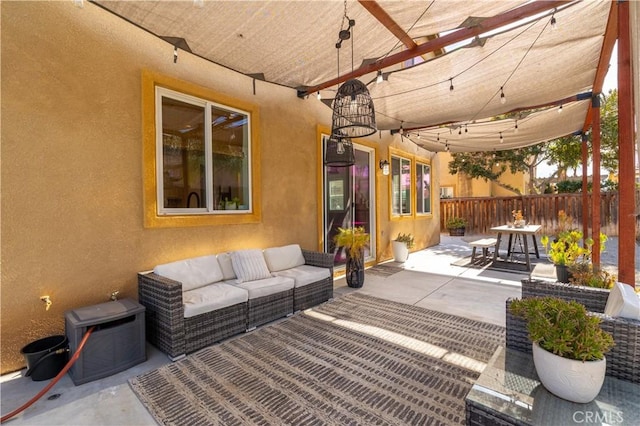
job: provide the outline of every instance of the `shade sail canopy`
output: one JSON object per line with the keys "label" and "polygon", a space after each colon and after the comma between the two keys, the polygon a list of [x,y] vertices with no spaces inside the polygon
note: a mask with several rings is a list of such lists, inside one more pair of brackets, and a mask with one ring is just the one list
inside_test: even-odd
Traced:
{"label": "shade sail canopy", "polygon": [[[377,83],[375,70],[358,77],[367,85],[374,102],[378,129],[397,131],[401,126],[412,141],[430,150],[472,151],[516,148],[581,131],[591,101],[571,99],[577,95],[589,94],[594,86],[611,6],[610,0],[591,0],[572,2],[535,2],[541,11],[524,20],[421,55],[412,60],[381,67],[387,81]],[[183,39],[194,54],[253,78],[258,75],[266,81],[291,88],[294,95],[366,65],[376,64],[401,52],[439,37],[469,28],[481,28],[490,20],[529,6],[528,1],[494,1],[436,0],[423,2],[411,1],[347,2],[347,16],[356,21],[352,38],[342,44],[340,66],[338,71],[336,43],[340,29],[345,28],[344,3],[339,1],[126,1],[96,1],[99,5],[158,36]],[[323,99],[334,98],[338,84],[321,89]],[[388,22],[394,23],[408,37],[401,39]],[[389,19],[370,11],[372,4],[382,10]],[[505,114],[535,108],[526,115]],[[557,22],[555,31],[551,26],[552,17]],[[309,96],[306,101],[317,102],[316,97]],[[450,133],[446,143],[442,140],[445,133]],[[514,134],[516,119],[519,131]]]}

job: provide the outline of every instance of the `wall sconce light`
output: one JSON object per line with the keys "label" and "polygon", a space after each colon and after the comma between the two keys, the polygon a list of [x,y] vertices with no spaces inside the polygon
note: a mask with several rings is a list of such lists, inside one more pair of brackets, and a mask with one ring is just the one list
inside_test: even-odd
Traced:
{"label": "wall sconce light", "polygon": [[380,160],[379,165],[380,169],[382,170],[382,174],[386,176],[389,175],[390,171],[389,166],[389,162],[386,160]]}

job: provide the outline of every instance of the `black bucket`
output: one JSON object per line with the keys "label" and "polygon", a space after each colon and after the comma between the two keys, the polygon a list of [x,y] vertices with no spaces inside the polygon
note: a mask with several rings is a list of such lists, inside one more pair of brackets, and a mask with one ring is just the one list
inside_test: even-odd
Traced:
{"label": "black bucket", "polygon": [[21,352],[25,358],[27,365],[27,369],[26,376],[30,376],[33,381],[41,381],[50,379],[56,376],[64,367],[68,360],[69,347],[67,337],[62,335],[57,335],[44,338],[30,343],[21,349]]}

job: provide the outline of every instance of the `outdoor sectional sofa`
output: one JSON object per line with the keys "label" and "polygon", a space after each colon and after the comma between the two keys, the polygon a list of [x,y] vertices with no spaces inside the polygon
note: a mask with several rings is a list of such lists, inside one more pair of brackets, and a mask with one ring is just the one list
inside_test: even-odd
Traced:
{"label": "outdoor sectional sofa", "polygon": [[333,297],[333,255],[301,249],[299,245],[295,245],[261,249],[241,250],[182,260],[157,266],[151,271],[138,273],[138,291],[139,301],[146,309],[146,336],[148,341],[164,352],[173,360],[229,337],[327,301]]}
{"label": "outdoor sectional sofa", "polygon": [[[575,286],[570,284],[556,283],[524,278],[522,282],[522,298],[537,297],[555,297],[569,301],[576,301],[584,305],[591,314],[597,316],[601,319],[601,328],[612,335],[616,345],[606,354],[607,362],[607,368],[606,375],[634,383],[640,383],[640,320],[621,317],[613,317],[604,314],[610,291],[605,289]],[[506,347],[527,353],[531,353],[531,342],[528,335],[525,321],[511,314],[509,307],[512,299],[506,301]]]}

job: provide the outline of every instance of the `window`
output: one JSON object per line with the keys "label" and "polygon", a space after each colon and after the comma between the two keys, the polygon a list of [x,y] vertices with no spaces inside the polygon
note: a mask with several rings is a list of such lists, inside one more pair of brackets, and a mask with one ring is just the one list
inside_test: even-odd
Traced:
{"label": "window", "polygon": [[440,198],[443,199],[449,199],[454,197],[454,187],[450,186],[444,186],[440,187]]}
{"label": "window", "polygon": [[398,157],[391,157],[391,174],[392,196],[392,215],[411,215],[411,162],[409,159]]}
{"label": "window", "polygon": [[425,164],[417,163],[416,166],[416,212],[419,214],[431,214],[431,194],[430,171],[430,166]]}
{"label": "window", "polygon": [[251,113],[164,88],[156,87],[156,146],[158,215],[223,214],[239,214],[252,212],[251,175],[251,133]]}

